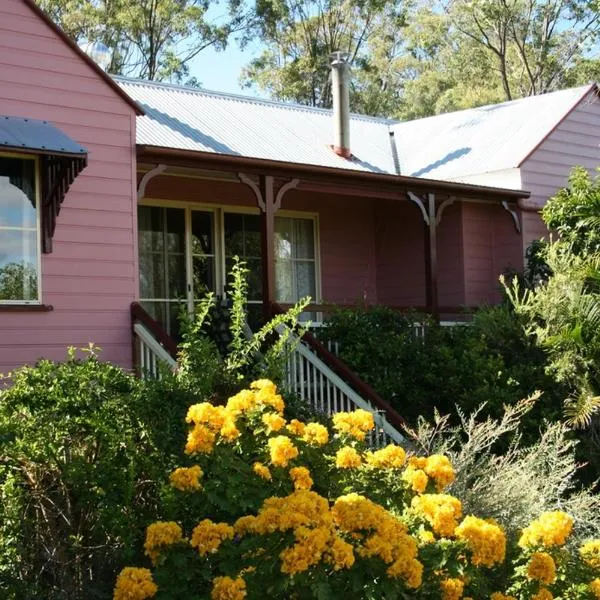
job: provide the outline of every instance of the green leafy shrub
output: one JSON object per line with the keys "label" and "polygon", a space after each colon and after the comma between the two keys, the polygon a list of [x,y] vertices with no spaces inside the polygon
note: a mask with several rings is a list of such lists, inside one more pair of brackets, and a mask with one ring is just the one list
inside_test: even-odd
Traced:
{"label": "green leafy shrub", "polygon": [[153,465],[146,458],[145,427],[138,419],[138,382],[120,369],[99,361],[93,352],[84,360],[76,359],[73,350],[64,364],[42,360],[36,366],[20,368],[11,374],[12,385],[0,393],[0,585],[2,598],[88,599],[105,597],[110,592],[107,583],[124,560],[131,558],[141,524],[150,516],[156,514],[157,490],[143,483],[166,463]]}
{"label": "green leafy shrub", "polygon": [[[487,414],[500,415],[504,404],[513,404],[539,389],[545,392],[535,409],[529,415],[528,435],[535,438],[540,417],[555,418],[562,390],[545,372],[546,356],[524,332],[517,316],[505,306],[483,308],[475,314],[470,324],[442,327],[416,314],[403,315],[385,307],[361,308],[341,310],[332,315],[319,333],[323,339],[339,342],[340,357],[382,396],[393,404],[400,414],[413,424],[421,414],[430,419],[436,410],[446,413],[454,413],[455,404],[468,414],[484,402]],[[424,322],[424,336],[418,335],[414,323]]]}

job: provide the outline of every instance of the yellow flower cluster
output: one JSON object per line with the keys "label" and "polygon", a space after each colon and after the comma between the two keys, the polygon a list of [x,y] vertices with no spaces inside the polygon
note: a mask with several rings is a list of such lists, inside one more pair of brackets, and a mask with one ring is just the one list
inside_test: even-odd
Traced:
{"label": "yellow flower cluster", "polygon": [[596,578],[592,582],[591,581],[589,586],[591,591],[597,599],[600,599],[600,578]]}
{"label": "yellow flower cluster", "polygon": [[199,465],[195,465],[189,468],[181,467],[176,469],[170,476],[170,482],[171,486],[183,492],[194,491],[201,489],[200,479],[203,475],[203,472]]}
{"label": "yellow flower cluster", "polygon": [[287,436],[282,435],[268,439],[268,447],[269,447],[271,463],[276,466],[286,467],[290,461],[297,457],[299,453],[297,448]]}
{"label": "yellow flower cluster", "polygon": [[505,595],[499,592],[495,592],[491,594],[490,599],[491,600],[518,600],[513,596]]}
{"label": "yellow flower cluster", "polygon": [[269,435],[273,432],[277,432],[285,426],[286,422],[284,418],[278,414],[274,413],[267,413],[263,415],[262,420],[267,429],[267,434]]}
{"label": "yellow flower cluster", "polygon": [[460,500],[450,495],[444,494],[424,494],[422,495],[413,497],[411,504],[412,508],[424,516],[429,523],[436,534],[442,537],[452,537],[457,526],[462,513],[462,506]]}
{"label": "yellow flower cluster", "polygon": [[582,559],[586,564],[594,569],[600,569],[600,540],[591,540],[582,545],[580,549],[580,555]]}
{"label": "yellow flower cluster", "polygon": [[449,578],[441,581],[440,586],[442,593],[442,600],[459,600],[463,597],[464,585],[463,581],[457,578]]}
{"label": "yellow flower cluster", "polygon": [[145,568],[125,567],[118,575],[114,591],[113,600],[143,600],[154,597],[158,589],[152,578],[150,570]]}
{"label": "yellow flower cluster", "polygon": [[310,475],[310,471],[305,467],[295,467],[289,471],[295,490],[310,490],[313,484],[313,481]]}
{"label": "yellow flower cluster", "polygon": [[455,534],[458,539],[464,540],[467,544],[471,552],[471,561],[474,566],[483,565],[489,567],[504,561],[506,549],[506,537],[500,526],[493,522],[483,520],[473,516],[467,516],[455,530]]}
{"label": "yellow flower cluster", "polygon": [[403,466],[406,458],[406,454],[403,448],[393,444],[391,444],[377,451],[366,453],[366,462],[371,466],[384,469],[391,468],[399,468]]}
{"label": "yellow flower cluster", "polygon": [[453,482],[455,478],[455,473],[451,463],[447,457],[443,455],[434,455],[436,454],[426,457],[426,460],[424,470],[427,475],[435,481],[437,492],[441,491]]}
{"label": "yellow flower cluster", "polygon": [[306,425],[302,422],[296,419],[292,419],[286,427],[287,431],[296,436],[303,437]]}
{"label": "yellow flower cluster", "polygon": [[440,492],[453,482],[455,478],[455,473],[450,460],[444,455],[434,454],[427,457],[421,457],[413,456],[409,458],[407,471],[404,479],[413,485],[413,490],[423,493],[415,488],[413,481],[418,481],[417,487],[424,490],[430,478],[434,480],[438,492]]}
{"label": "yellow flower cluster", "polygon": [[409,465],[404,471],[401,478],[408,483],[413,491],[420,494],[426,490],[429,479],[425,472],[421,469],[416,468],[413,466]]}
{"label": "yellow flower cluster", "polygon": [[164,549],[183,540],[183,533],[181,528],[176,522],[157,522],[148,526],[146,532],[146,537],[144,545],[145,553],[151,560],[153,564],[156,564],[157,558]]}
{"label": "yellow flower cluster", "polygon": [[277,392],[275,384],[271,381],[267,379],[261,379],[250,384],[250,388],[254,391],[256,404],[274,408],[278,413],[282,414],[284,410],[284,402],[281,396]]}
{"label": "yellow flower cluster", "polygon": [[337,451],[336,456],[336,467],[344,469],[358,468],[361,464],[361,457],[357,451],[353,448],[348,446],[344,446]]}
{"label": "yellow flower cluster", "polygon": [[372,413],[362,409],[351,412],[342,412],[336,413],[333,417],[333,426],[339,433],[348,435],[360,441],[364,441],[367,433],[374,429],[374,419]]}
{"label": "yellow flower cluster", "polygon": [[331,521],[327,500],[316,493],[311,491],[301,490],[284,497],[273,497],[266,499],[257,515],[241,517],[234,525],[236,533],[243,535],[250,533],[264,535],[279,531],[284,532],[302,526],[310,526],[329,525]]}
{"label": "yellow flower cluster", "polygon": [[235,523],[235,531],[240,535],[255,534],[264,535],[278,531],[283,532],[291,530],[294,532],[295,543],[282,551],[280,555],[282,572],[290,575],[304,571],[324,559],[336,570],[350,567],[354,562],[352,547],[334,533],[333,520],[327,500],[314,492],[306,490],[299,490],[283,498],[273,497],[266,500],[258,515],[242,517]]}
{"label": "yellow flower cluster", "polygon": [[333,566],[334,571],[337,571],[343,568],[351,568],[355,561],[353,546],[338,536],[335,536],[327,552],[326,561]]}
{"label": "yellow flower cluster", "polygon": [[301,526],[294,529],[295,543],[281,552],[280,556],[281,560],[281,572],[286,574],[293,575],[305,571],[310,567],[317,564],[322,558],[330,543],[332,535],[331,528],[324,526],[312,528]]}
{"label": "yellow flower cluster", "polygon": [[546,588],[540,588],[538,592],[532,596],[532,600],[553,600],[553,594]]}
{"label": "yellow flower cluster", "polygon": [[551,547],[564,545],[572,530],[573,524],[573,519],[566,513],[558,511],[544,513],[523,530],[519,542],[519,546],[524,547],[531,547],[540,546]]}
{"label": "yellow flower cluster", "polygon": [[552,556],[545,552],[533,552],[529,561],[527,569],[527,574],[528,578],[539,581],[544,584],[551,584],[555,582],[556,578],[556,566]]}
{"label": "yellow flower cluster", "polygon": [[327,428],[321,424],[317,423],[308,423],[303,428],[302,439],[310,445],[319,446],[325,445],[329,440],[329,434]]}
{"label": "yellow flower cluster", "polygon": [[205,556],[208,554],[215,553],[219,548],[222,542],[228,539],[232,539],[234,534],[234,528],[225,523],[215,523],[208,519],[204,519],[193,529],[190,545],[198,550],[200,556]]}
{"label": "yellow flower cluster", "polygon": [[235,579],[226,576],[224,577],[216,577],[213,581],[213,588],[211,592],[211,600],[243,600],[246,596],[246,584],[243,578],[239,577]]}
{"label": "yellow flower cluster", "polygon": [[267,481],[271,481],[272,477],[271,473],[268,467],[263,464],[259,462],[255,462],[253,465],[253,470],[258,476]]}
{"label": "yellow flower cluster", "polygon": [[387,572],[388,576],[394,578],[402,578],[406,586],[412,588],[418,588],[422,581],[423,566],[417,559],[417,542],[408,534],[406,525],[394,517],[382,507],[366,498],[355,493],[351,493],[337,499],[331,511],[336,525],[342,531],[363,541],[362,545],[357,551],[361,556],[368,557],[377,556],[389,565]]}
{"label": "yellow flower cluster", "polygon": [[185,448],[186,454],[194,454],[199,453],[208,454],[212,452],[218,436],[225,442],[233,442],[241,435],[236,423],[236,418],[240,415],[254,410],[268,408],[274,409],[279,415],[264,415],[263,420],[269,432],[281,429],[285,424],[285,420],[280,416],[284,409],[284,403],[276,388],[275,384],[268,380],[264,379],[253,382],[250,386],[251,389],[243,390],[230,398],[225,406],[215,406],[207,402],[190,406],[186,418],[187,423],[194,424],[189,434]]}

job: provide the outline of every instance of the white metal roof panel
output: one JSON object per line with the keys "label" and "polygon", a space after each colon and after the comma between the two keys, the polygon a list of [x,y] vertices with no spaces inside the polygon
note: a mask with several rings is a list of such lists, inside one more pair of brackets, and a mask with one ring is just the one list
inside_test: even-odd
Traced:
{"label": "white metal roof panel", "polygon": [[527,156],[594,86],[587,86],[400,123],[383,119],[352,115],[350,145],[354,157],[348,160],[338,156],[329,147],[333,138],[332,111],[174,85],[116,77],[116,81],[126,93],[140,104],[147,115],[137,118],[137,140],[138,144],[357,170],[394,174],[395,170],[389,135],[390,127],[393,131],[402,175],[449,181],[465,181],[471,176],[518,167]]}
{"label": "white metal roof panel", "polygon": [[389,140],[388,121],[369,117],[353,116],[351,120],[351,145],[353,158],[348,160],[336,155],[330,148],[333,136],[333,121],[330,111],[190,88],[119,78],[114,78],[124,91],[141,105],[147,115],[137,118],[137,140],[138,144],[258,158],[374,172],[394,173],[394,163]]}
{"label": "white metal roof panel", "polygon": [[518,167],[528,155],[593,87],[589,85],[508,102],[449,113],[392,125],[397,146],[402,175],[423,177],[441,180],[459,180],[464,177]]}

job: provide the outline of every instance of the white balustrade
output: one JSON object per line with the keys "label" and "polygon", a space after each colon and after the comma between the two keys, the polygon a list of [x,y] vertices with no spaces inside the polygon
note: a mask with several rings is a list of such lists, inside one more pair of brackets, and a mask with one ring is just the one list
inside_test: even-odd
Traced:
{"label": "white balustrade", "polygon": [[156,379],[160,378],[160,370],[159,366],[161,363],[172,369],[176,369],[177,363],[165,348],[159,343],[148,329],[142,324],[138,322],[134,324],[133,328],[136,339],[137,356],[141,379]]}
{"label": "white balustrade", "polygon": [[315,410],[328,415],[332,415],[338,412],[352,411],[360,408],[372,413],[374,417],[375,427],[368,440],[369,445],[376,448],[382,447],[392,442],[402,445],[406,445],[407,441],[386,419],[385,411],[379,410],[361,396],[341,378],[313,352],[293,334],[288,335],[293,348],[288,358],[287,373],[287,385],[290,391],[294,392]]}

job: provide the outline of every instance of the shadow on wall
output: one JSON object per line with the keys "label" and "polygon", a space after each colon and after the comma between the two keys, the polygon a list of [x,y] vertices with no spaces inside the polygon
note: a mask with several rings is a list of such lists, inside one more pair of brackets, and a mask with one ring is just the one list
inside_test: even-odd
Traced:
{"label": "shadow on wall", "polygon": [[209,151],[221,154],[240,155],[240,153],[212,137],[199,130],[192,127],[176,118],[154,108],[144,103],[140,103],[143,109],[146,113],[146,118],[150,118],[166,126],[175,132],[188,138],[194,142],[200,144]]}
{"label": "shadow on wall", "polygon": [[472,149],[469,147],[464,147],[459,149],[452,151],[442,158],[426,166],[419,170],[412,173],[411,176],[416,177],[420,177],[434,170],[439,167],[459,158],[471,152]]}

